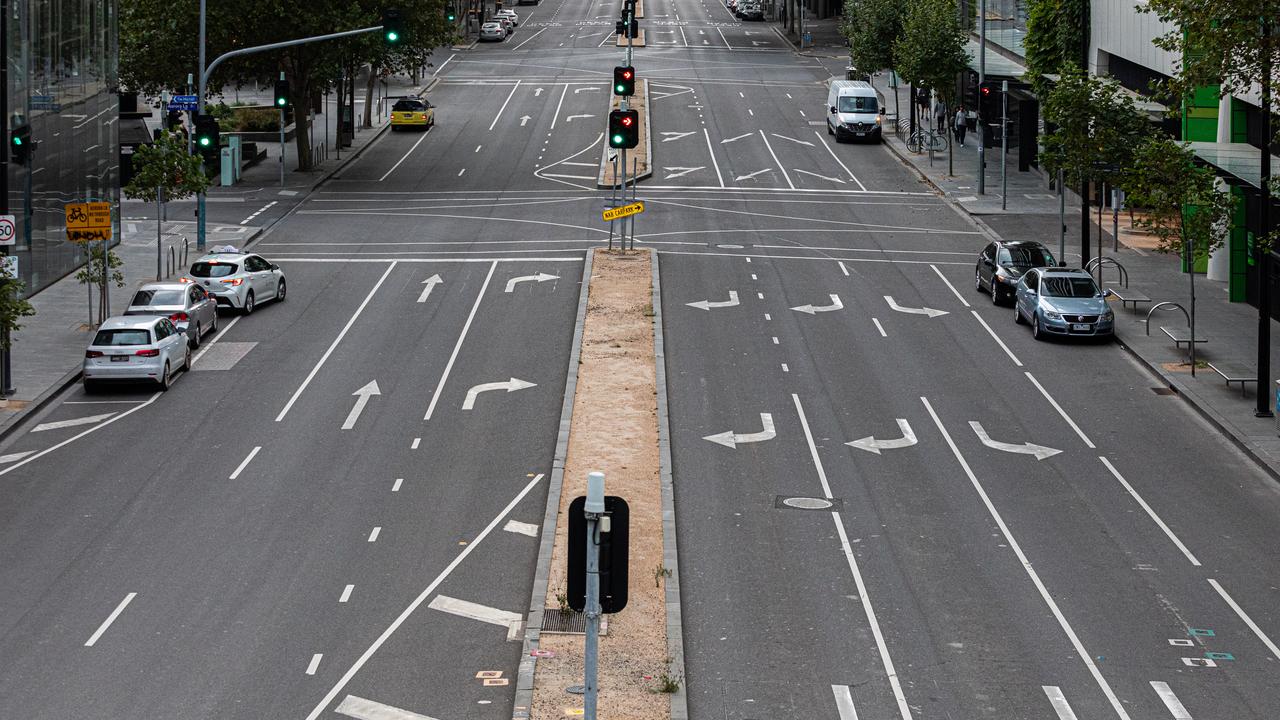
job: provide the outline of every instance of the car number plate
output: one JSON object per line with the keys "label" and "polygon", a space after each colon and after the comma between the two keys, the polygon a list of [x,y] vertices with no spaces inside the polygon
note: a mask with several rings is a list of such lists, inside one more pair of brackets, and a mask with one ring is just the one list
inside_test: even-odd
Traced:
{"label": "car number plate", "polygon": [[1088,324],[1072,324],[1072,330],[1077,331],[1089,331],[1092,327]]}
{"label": "car number plate", "polygon": [[130,356],[124,355],[114,355],[110,357],[112,362],[128,362]]}
{"label": "car number plate", "polygon": [[864,132],[858,132],[857,131],[856,136],[860,137],[865,136],[866,133]]}

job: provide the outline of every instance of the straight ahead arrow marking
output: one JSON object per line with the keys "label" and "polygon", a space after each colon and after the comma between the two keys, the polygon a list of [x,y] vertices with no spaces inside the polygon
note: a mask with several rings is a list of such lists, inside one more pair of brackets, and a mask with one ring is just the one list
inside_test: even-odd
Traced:
{"label": "straight ahead arrow marking", "polygon": [[898,305],[892,296],[884,296],[884,298],[892,310],[909,314],[917,314],[926,315],[931,318],[947,314],[949,312],[926,307],[918,308],[911,308]]}
{"label": "straight ahead arrow marking", "polygon": [[542,93],[544,89],[541,87],[539,87],[535,89],[535,97],[538,97]]}
{"label": "straight ahead arrow marking", "polygon": [[559,279],[559,276],[552,275],[540,272],[534,275],[516,277],[509,280],[506,285],[504,293],[512,293],[518,283],[527,282],[546,282],[544,281]]}
{"label": "straight ahead arrow marking", "polygon": [[425,303],[435,286],[443,282],[438,273],[422,281],[425,286],[417,300],[418,303]]}
{"label": "straight ahead arrow marking", "polygon": [[908,447],[917,444],[917,437],[906,419],[898,418],[896,421],[903,435],[899,439],[878,440],[873,436],[869,436],[844,444],[880,455],[882,449],[896,449]]}
{"label": "straight ahead arrow marking", "polygon": [[531,118],[531,116],[525,115],[527,116],[522,116],[520,119],[520,127],[524,127]]}
{"label": "straight ahead arrow marking", "polygon": [[738,293],[735,291],[729,291],[729,301],[716,301],[716,302],[704,300],[685,304],[699,309],[708,310],[712,308],[716,308],[733,307],[739,305]]}
{"label": "straight ahead arrow marking", "polygon": [[357,400],[351,410],[340,429],[344,430],[348,430],[352,429],[362,413],[371,396],[381,395],[376,379],[356,391],[352,395],[357,396]]}
{"label": "straight ahead arrow marking", "polygon": [[1015,444],[992,440],[980,423],[976,421],[969,421],[970,425],[981,442],[988,447],[1010,453],[1034,455],[1038,461],[1059,454],[1061,450],[1029,443]]}
{"label": "straight ahead arrow marking", "polygon": [[502,382],[495,382],[480,384],[473,387],[469,390],[464,400],[462,407],[463,410],[472,410],[479,393],[489,391],[504,390],[508,393],[527,388],[536,387],[536,384],[516,378],[512,378],[508,381]]}
{"label": "straight ahead arrow marking", "polygon": [[761,432],[744,434],[730,431],[704,437],[703,439],[734,449],[740,444],[760,442],[772,439],[776,437],[775,429],[771,414],[767,413],[760,413],[762,428]]}

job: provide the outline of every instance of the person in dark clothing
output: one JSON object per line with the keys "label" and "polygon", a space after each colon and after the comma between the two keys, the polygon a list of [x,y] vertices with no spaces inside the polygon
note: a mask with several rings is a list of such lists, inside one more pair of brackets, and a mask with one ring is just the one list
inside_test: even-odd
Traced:
{"label": "person in dark clothing", "polygon": [[962,148],[964,145],[964,141],[967,128],[966,125],[967,118],[963,105],[958,108],[954,121],[954,127],[957,141]]}

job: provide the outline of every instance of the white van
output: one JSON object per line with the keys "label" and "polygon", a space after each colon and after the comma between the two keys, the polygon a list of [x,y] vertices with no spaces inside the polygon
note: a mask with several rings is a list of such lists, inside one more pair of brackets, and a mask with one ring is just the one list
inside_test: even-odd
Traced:
{"label": "white van", "polygon": [[848,139],[882,141],[883,106],[879,95],[869,82],[831,79],[827,103],[827,125],[829,134],[836,136],[837,143]]}

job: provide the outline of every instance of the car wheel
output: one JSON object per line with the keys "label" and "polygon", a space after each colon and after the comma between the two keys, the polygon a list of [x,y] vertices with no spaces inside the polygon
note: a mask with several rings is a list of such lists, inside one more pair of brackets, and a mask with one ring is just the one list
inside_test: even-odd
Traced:
{"label": "car wheel", "polygon": [[834,136],[835,134],[834,130],[832,127],[829,121],[827,122],[828,134]]}
{"label": "car wheel", "polygon": [[278,303],[284,301],[286,297],[286,283],[284,278],[280,278],[278,285],[275,299]]}
{"label": "car wheel", "polygon": [[215,308],[215,312],[207,333],[214,334],[218,331],[218,318],[217,313]]}
{"label": "car wheel", "polygon": [[1041,324],[1038,315],[1033,316],[1032,327],[1032,335],[1035,340],[1040,341],[1045,340],[1045,333],[1041,328]]}
{"label": "car wheel", "polygon": [[89,395],[98,393],[100,390],[100,385],[95,381],[91,381],[86,378],[83,382],[83,389],[85,394]]}
{"label": "car wheel", "polygon": [[164,365],[161,378],[158,381],[159,389],[162,391],[166,391],[171,387],[172,381],[171,369],[170,364],[166,361],[165,365]]}
{"label": "car wheel", "polygon": [[975,270],[975,291],[981,293],[985,293],[985,290],[982,284],[979,271]]}
{"label": "car wheel", "polygon": [[1016,303],[1016,299],[1015,298],[1014,314],[1015,324],[1020,325],[1027,324],[1023,317]]}
{"label": "car wheel", "polygon": [[993,279],[991,286],[991,301],[993,305],[1000,305],[1000,297],[999,286]]}
{"label": "car wheel", "polygon": [[191,352],[190,348],[186,348],[184,354],[184,359],[181,368],[184,371],[189,371],[191,368]]}
{"label": "car wheel", "polygon": [[255,308],[255,297],[253,291],[250,291],[247,296],[242,309],[244,315],[251,315]]}
{"label": "car wheel", "polygon": [[196,348],[200,347],[202,332],[198,322],[193,321],[193,332],[190,333],[187,344],[189,348]]}

